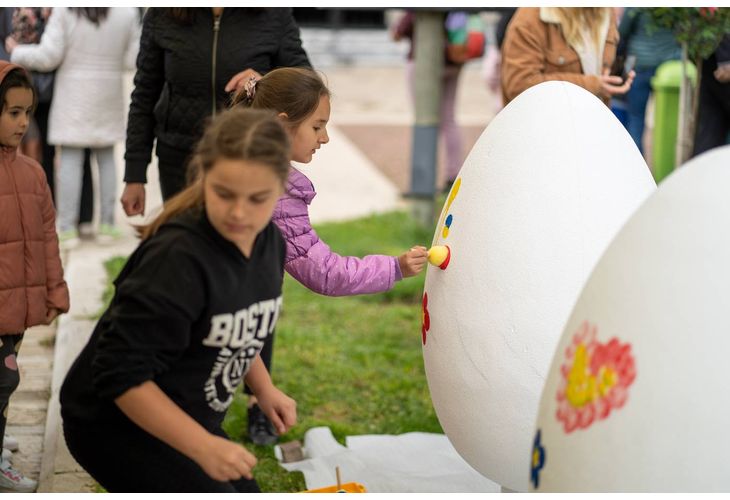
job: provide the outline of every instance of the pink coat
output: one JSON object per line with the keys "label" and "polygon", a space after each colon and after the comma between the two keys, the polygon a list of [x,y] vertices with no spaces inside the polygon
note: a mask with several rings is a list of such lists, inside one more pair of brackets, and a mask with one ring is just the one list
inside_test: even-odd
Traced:
{"label": "pink coat", "polygon": [[342,296],[383,292],[392,288],[395,282],[402,278],[397,257],[382,255],[369,255],[362,258],[341,256],[333,252],[326,243],[321,240],[311,226],[308,213],[308,207],[316,193],[310,180],[302,173],[292,167],[289,176],[285,194],[278,202],[273,215],[273,220],[282,233],[286,241],[287,249],[285,268],[289,274],[312,291],[329,296]]}
{"label": "pink coat", "polygon": [[55,225],[55,214],[50,191],[43,171],[39,164],[32,159],[17,153],[17,148],[0,147],[0,238],[0,335],[20,333],[29,327],[44,323],[47,314],[52,307],[66,313],[69,308],[69,293],[63,274]]}

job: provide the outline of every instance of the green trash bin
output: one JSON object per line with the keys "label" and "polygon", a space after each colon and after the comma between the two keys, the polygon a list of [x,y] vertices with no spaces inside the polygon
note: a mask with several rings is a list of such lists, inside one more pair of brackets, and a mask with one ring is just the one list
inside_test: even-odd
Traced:
{"label": "green trash bin", "polygon": [[[653,174],[657,184],[674,170],[679,108],[679,94],[682,78],[682,62],[678,60],[671,60],[663,63],[658,67],[651,81],[651,85],[654,93],[655,99],[652,157],[653,161]],[[690,79],[695,85],[697,80],[697,73],[694,64],[687,62],[687,71]]]}

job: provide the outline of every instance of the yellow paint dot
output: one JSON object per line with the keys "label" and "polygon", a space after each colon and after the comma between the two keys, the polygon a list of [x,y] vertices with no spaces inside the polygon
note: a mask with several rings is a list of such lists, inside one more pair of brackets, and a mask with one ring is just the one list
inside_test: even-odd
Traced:
{"label": "yellow paint dot", "polygon": [[[451,205],[458,193],[460,188],[461,183],[461,179],[459,176],[454,183],[449,193],[445,207],[443,211],[441,224],[443,224],[449,212]],[[448,235],[448,227],[444,227],[442,234],[445,239]]]}

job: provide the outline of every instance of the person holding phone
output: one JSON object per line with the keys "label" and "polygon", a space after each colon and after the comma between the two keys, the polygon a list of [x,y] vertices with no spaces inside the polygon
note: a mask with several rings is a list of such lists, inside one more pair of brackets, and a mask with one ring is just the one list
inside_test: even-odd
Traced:
{"label": "person holding phone", "polygon": [[672,31],[666,28],[653,27],[649,29],[650,17],[645,8],[630,7],[625,10],[618,28],[621,39],[626,46],[626,57],[625,68],[629,65],[631,57],[634,62],[635,79],[626,96],[626,103],[628,118],[627,130],[639,149],[643,153],[642,139],[645,126],[645,112],[651,92],[651,86],[650,82],[660,64],[668,60],[681,58],[681,49]]}
{"label": "person holding phone", "polygon": [[536,8],[519,8],[509,24],[502,49],[502,90],[505,104],[530,87],[549,80],[559,80],[571,82],[584,88],[598,97],[608,105],[612,96],[626,93],[630,89],[634,76],[634,72],[629,72],[625,81],[619,76],[609,75],[614,60],[619,37],[616,25],[616,17],[612,8],[598,7],[564,8],[540,7]]}

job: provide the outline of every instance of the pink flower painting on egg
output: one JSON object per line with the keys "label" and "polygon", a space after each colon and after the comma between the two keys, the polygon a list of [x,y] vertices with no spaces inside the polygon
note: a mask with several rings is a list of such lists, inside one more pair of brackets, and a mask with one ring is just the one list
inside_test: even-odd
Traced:
{"label": "pink flower painting on egg", "polygon": [[422,342],[425,346],[427,338],[427,333],[430,328],[430,317],[428,309],[428,297],[427,293],[424,293],[422,304]]}
{"label": "pink flower painting on egg", "polygon": [[561,380],[557,395],[558,408],[555,417],[562,423],[565,432],[569,433],[577,429],[586,429],[595,421],[607,418],[613,410],[621,408],[628,398],[628,389],[635,379],[636,375],[635,363],[630,344],[620,342],[615,336],[606,343],[601,343],[596,339],[598,330],[596,325],[592,325],[586,321],[574,335],[572,343],[565,350],[566,361],[561,367]]}

